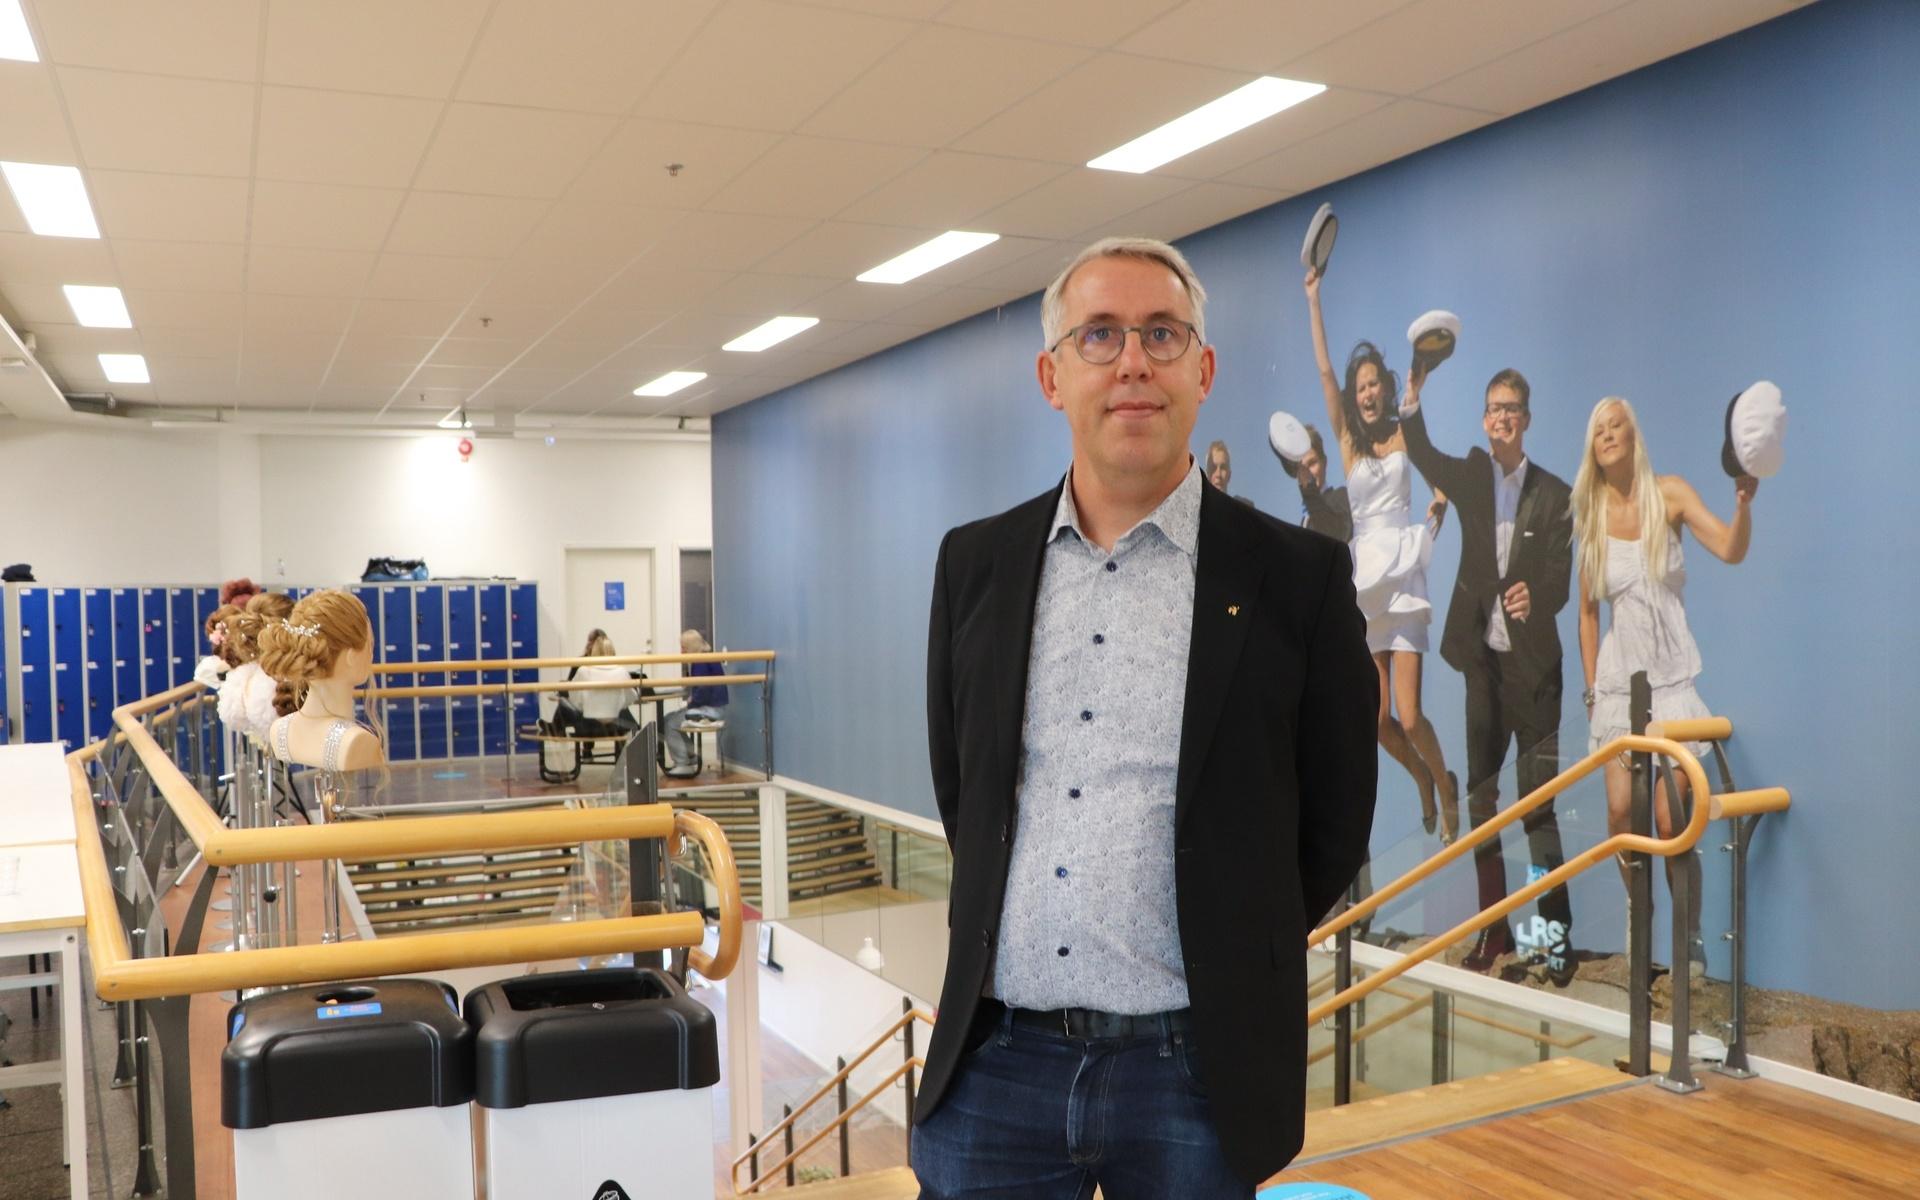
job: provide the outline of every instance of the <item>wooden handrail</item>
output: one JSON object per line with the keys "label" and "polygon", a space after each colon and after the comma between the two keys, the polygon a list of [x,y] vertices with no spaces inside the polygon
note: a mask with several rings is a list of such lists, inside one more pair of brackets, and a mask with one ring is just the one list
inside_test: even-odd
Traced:
{"label": "wooden handrail", "polygon": [[502,682],[459,685],[416,685],[362,688],[356,693],[361,696],[387,698],[516,694],[673,687],[686,688],[705,686],[749,685],[764,683],[767,677],[763,674],[715,675],[639,680]]}
{"label": "wooden handrail", "polygon": [[[934,1022],[932,1017],[916,1007],[894,1021],[866,1047],[761,1137],[761,1143],[786,1131],[807,1110],[830,1094],[873,1054],[891,1042],[892,1038],[916,1020],[931,1027]],[[738,1169],[760,1151],[757,1147],[738,1156],[731,1164],[731,1172],[737,1194],[747,1194],[739,1190]],[[848,1115],[865,1103],[866,1099],[848,1108]],[[897,1073],[889,1079],[898,1077]]]}
{"label": "wooden handrail", "polygon": [[[1592,1040],[1593,1034],[1586,1033],[1574,1038],[1563,1038],[1513,1025],[1488,1016],[1456,1007],[1452,1015],[1457,1019],[1464,1019],[1515,1036],[1563,1049],[1571,1049]],[[1382,987],[1383,993],[1402,999],[1416,999],[1412,994],[1393,987]],[[1424,1004],[1430,1001],[1430,996],[1417,998]]]}
{"label": "wooden handrail", "polygon": [[1784,788],[1764,788],[1715,794],[1710,797],[1710,815],[1712,819],[1735,818],[1770,812],[1783,811],[1791,806],[1790,793]]}
{"label": "wooden handrail", "polygon": [[[849,1120],[851,1116],[890,1088],[894,1082],[911,1070],[925,1067],[924,1059],[916,1056],[905,1060],[876,1085],[795,1150],[752,1180],[742,1190],[737,1179],[737,1161],[735,1165],[734,1187],[736,1196],[748,1195],[758,1192],[762,1185],[820,1143]],[[748,1151],[749,1158],[755,1151]]]}
{"label": "wooden handrail", "polygon": [[759,651],[714,651],[694,653],[651,653],[647,654],[583,657],[549,657],[467,660],[452,660],[441,662],[394,662],[373,664],[374,674],[409,674],[457,671],[527,669],[598,665],[641,666],[672,662],[690,663],[705,662],[773,661],[777,656],[775,650]]}
{"label": "wooden handrail", "polygon": [[1645,731],[1648,736],[1683,742],[1723,741],[1732,738],[1733,726],[1730,718],[1714,717],[1680,719],[1650,723]]}
{"label": "wooden handrail", "polygon": [[[89,953],[97,993],[103,1000],[116,1001],[436,970],[697,946],[704,935],[704,918],[695,912],[417,934],[399,938],[146,958],[132,958],[118,912],[82,761],[76,756],[68,757]],[[724,940],[715,964],[727,953]]]}
{"label": "wooden handrail", "polygon": [[[1687,825],[1667,839],[1629,833],[1615,834],[1491,906],[1308,1011],[1307,1020],[1310,1025],[1382,987],[1387,982],[1501,919],[1599,862],[1625,850],[1668,857],[1693,848],[1710,818],[1708,803],[1695,803]],[[1497,835],[1499,830],[1593,772],[1622,752],[1666,755],[1685,773],[1696,797],[1709,797],[1711,790],[1698,760],[1683,746],[1671,740],[1628,734],[1612,740],[1501,814],[1414,868],[1366,900],[1313,932],[1307,944],[1312,947],[1373,911],[1481,843]]]}
{"label": "wooden handrail", "polygon": [[719,942],[713,955],[709,957],[699,945],[689,950],[688,963],[704,977],[714,980],[728,978],[738,961],[743,935],[742,902],[733,852],[720,826],[708,817],[691,810],[674,811],[674,830],[668,839],[668,855],[678,854],[683,839],[691,839],[703,849],[714,880],[732,880],[732,886],[716,883],[719,893]]}

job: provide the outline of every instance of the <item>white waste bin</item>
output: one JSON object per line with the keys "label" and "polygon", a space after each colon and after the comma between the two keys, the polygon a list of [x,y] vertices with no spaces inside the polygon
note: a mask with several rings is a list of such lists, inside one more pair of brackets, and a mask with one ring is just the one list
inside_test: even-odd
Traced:
{"label": "white waste bin", "polygon": [[485,986],[467,995],[464,1014],[474,1031],[475,1087],[485,1195],[491,1200],[551,1200],[560,1197],[673,1200],[715,1195],[711,1090],[720,1077],[714,1015],[663,972],[649,968],[612,968],[518,977]]}
{"label": "white waste bin", "polygon": [[330,984],[266,993],[239,1003],[229,1012],[229,1039],[221,1060],[222,1123],[233,1130],[236,1200],[340,1200],[344,1197],[404,1197],[408,1200],[472,1200],[474,1190],[471,1108],[473,1075],[472,1032],[458,1012],[455,994],[446,985],[429,980],[397,979]]}

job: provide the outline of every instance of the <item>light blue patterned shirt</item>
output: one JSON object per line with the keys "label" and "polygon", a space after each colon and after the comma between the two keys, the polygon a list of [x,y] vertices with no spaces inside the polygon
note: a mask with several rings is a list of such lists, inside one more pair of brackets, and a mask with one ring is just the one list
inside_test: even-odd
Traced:
{"label": "light blue patterned shirt", "polygon": [[1202,480],[1197,462],[1172,494],[1105,552],[1082,534],[1068,476],[1044,556],[1030,647],[1017,798],[1017,819],[991,987],[993,995],[1010,1006],[1042,1010],[1075,1007],[1136,1014],[1185,1008],[1188,994],[1177,922],[1174,870],[1175,797],[1194,598]]}

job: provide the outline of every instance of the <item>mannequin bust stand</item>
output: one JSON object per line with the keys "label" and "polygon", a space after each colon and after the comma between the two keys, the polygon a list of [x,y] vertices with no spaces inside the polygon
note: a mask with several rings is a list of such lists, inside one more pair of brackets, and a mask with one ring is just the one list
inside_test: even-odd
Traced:
{"label": "mannequin bust stand", "polygon": [[330,676],[312,681],[299,711],[274,721],[268,741],[275,755],[288,762],[335,771],[359,771],[386,765],[384,749],[375,733],[353,720],[354,690],[371,677],[371,648],[340,651]]}

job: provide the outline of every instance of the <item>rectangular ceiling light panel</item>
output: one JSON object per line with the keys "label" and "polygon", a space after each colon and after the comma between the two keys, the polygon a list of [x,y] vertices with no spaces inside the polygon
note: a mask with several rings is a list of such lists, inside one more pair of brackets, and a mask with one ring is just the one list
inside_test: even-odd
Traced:
{"label": "rectangular ceiling light panel", "polygon": [[109,382],[143,384],[150,382],[150,376],[144,356],[139,354],[116,354],[102,353],[97,356]]}
{"label": "rectangular ceiling light panel", "polygon": [[19,0],[0,0],[0,58],[29,62],[39,62],[39,57],[26,22]]}
{"label": "rectangular ceiling light panel", "polygon": [[1092,168],[1131,173],[1145,173],[1230,135],[1325,91],[1325,85],[1266,76],[1258,79],[1087,163]]}
{"label": "rectangular ceiling light panel", "polygon": [[816,317],[781,316],[772,319],[725,344],[723,350],[737,352],[759,352],[811,328],[820,322]]}
{"label": "rectangular ceiling light panel", "polygon": [[9,162],[0,162],[0,173],[5,179],[32,232],[44,236],[95,238],[100,236],[79,170],[70,166]]}
{"label": "rectangular ceiling light panel", "polygon": [[670,371],[634,390],[635,396],[660,397],[669,396],[706,378],[706,372],[682,371]]}
{"label": "rectangular ceiling light panel", "polygon": [[977,232],[948,231],[856,277],[860,282],[902,284],[978,250],[998,240],[999,234]]}
{"label": "rectangular ceiling light panel", "polygon": [[120,289],[116,287],[103,286],[63,285],[63,292],[80,325],[87,327],[131,329],[133,324]]}

